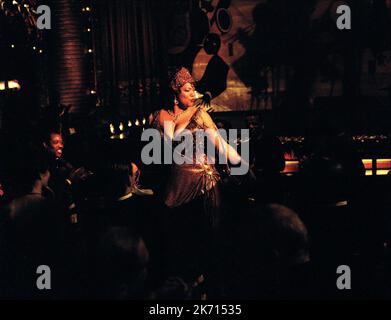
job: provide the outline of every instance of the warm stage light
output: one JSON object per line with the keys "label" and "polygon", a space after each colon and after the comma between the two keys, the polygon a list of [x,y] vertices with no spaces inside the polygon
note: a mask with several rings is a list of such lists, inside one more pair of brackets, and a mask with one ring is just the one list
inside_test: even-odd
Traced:
{"label": "warm stage light", "polygon": [[11,48],[15,48],[15,45],[13,44],[12,43]]}
{"label": "warm stage light", "polygon": [[131,127],[132,125],[132,123],[129,119],[128,123],[128,127]]}
{"label": "warm stage light", "polygon": [[377,159],[376,162],[377,169],[388,170],[386,169],[390,170],[391,168],[391,159]]}
{"label": "warm stage light", "polygon": [[[391,168],[391,159],[362,159],[362,161],[366,170],[366,176],[372,176],[374,172],[372,171],[376,171],[376,175],[386,175],[390,172]],[[376,168],[374,168],[373,164],[376,164]]]}
{"label": "warm stage light", "polygon": [[10,80],[12,81],[8,81],[8,87],[9,89],[13,89],[20,90],[21,88],[21,87],[17,80]]}
{"label": "warm stage light", "polygon": [[295,160],[286,160],[285,163],[285,168],[283,172],[283,173],[287,174],[291,174],[295,172],[298,172],[299,168],[299,161]]}
{"label": "warm stage light", "polygon": [[[390,170],[376,170],[376,174],[377,176],[381,176],[388,175],[388,172],[389,174]],[[366,171],[365,175],[367,176],[371,176],[373,175],[373,171],[371,170],[366,170]]]}
{"label": "warm stage light", "polygon": [[[365,175],[368,176],[374,176],[372,175],[381,176],[388,175],[391,170],[391,159],[362,159],[362,162],[365,168]],[[287,160],[286,158],[285,164],[285,168],[283,173],[289,176],[295,173],[299,172],[299,164],[300,164],[298,160]],[[376,168],[374,168],[373,164],[376,164]]]}
{"label": "warm stage light", "polygon": [[0,81],[0,91],[10,90],[14,91],[18,91],[22,88],[17,80],[10,80],[8,81]]}
{"label": "warm stage light", "polygon": [[113,135],[115,133],[115,129],[113,124],[110,124],[110,131]]}
{"label": "warm stage light", "polygon": [[372,169],[372,159],[362,159],[362,163],[363,163],[366,170]]}
{"label": "warm stage light", "polygon": [[91,53],[94,51],[92,49],[88,49],[88,52]]}

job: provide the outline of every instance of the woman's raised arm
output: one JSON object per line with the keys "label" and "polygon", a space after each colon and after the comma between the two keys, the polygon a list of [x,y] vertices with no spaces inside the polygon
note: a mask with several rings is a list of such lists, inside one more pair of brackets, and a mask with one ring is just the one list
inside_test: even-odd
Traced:
{"label": "woman's raised arm", "polygon": [[210,116],[206,111],[202,110],[201,113],[201,117],[205,128],[207,128],[207,135],[210,140],[221,154],[233,164],[236,165],[242,162],[243,160],[237,151],[223,138],[219,132],[217,127]]}

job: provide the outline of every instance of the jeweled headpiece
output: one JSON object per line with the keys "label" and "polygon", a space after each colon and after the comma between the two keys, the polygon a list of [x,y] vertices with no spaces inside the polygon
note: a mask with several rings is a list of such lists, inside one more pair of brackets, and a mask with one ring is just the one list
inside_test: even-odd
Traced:
{"label": "jeweled headpiece", "polygon": [[175,73],[174,74],[171,81],[170,80],[170,85],[171,89],[175,91],[179,91],[180,88],[187,83],[191,83],[194,87],[195,83],[195,82],[189,71],[185,68],[183,66],[180,70]]}

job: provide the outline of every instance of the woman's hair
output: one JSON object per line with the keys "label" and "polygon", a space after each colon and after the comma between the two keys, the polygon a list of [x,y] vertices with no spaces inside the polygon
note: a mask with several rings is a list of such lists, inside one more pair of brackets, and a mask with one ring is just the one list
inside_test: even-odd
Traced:
{"label": "woman's hair", "polygon": [[169,82],[171,90],[176,94],[179,93],[181,87],[187,83],[191,83],[194,87],[195,83],[195,82],[189,71],[186,68],[182,67],[174,70],[174,71],[169,77]]}

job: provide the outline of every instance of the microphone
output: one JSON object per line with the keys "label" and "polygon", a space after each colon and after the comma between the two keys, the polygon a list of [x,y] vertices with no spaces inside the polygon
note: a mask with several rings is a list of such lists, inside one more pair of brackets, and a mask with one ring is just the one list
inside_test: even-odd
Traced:
{"label": "microphone", "polygon": [[205,95],[197,91],[195,91],[195,99],[200,99]]}

